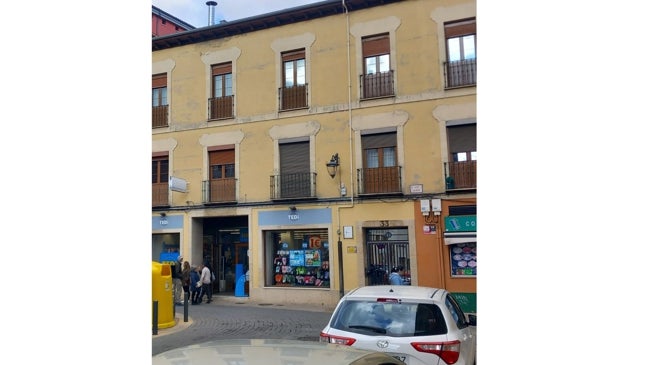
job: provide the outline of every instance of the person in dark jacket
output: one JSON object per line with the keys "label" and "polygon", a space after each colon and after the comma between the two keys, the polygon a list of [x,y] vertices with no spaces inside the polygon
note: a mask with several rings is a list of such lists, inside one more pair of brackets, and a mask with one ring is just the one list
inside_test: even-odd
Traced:
{"label": "person in dark jacket", "polygon": [[200,281],[200,275],[197,267],[191,267],[190,276],[190,284],[191,300],[191,304],[200,304],[200,301],[199,301],[202,290],[201,286],[197,286]]}
{"label": "person in dark jacket", "polygon": [[[185,295],[186,293],[189,298],[190,293],[191,275],[191,269],[190,265],[188,261],[184,261],[182,266],[181,277],[181,281],[184,293]],[[185,297],[183,297],[183,302],[185,301]]]}

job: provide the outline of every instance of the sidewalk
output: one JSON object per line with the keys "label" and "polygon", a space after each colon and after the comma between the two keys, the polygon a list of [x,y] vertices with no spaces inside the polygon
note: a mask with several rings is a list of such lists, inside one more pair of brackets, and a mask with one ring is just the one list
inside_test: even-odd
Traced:
{"label": "sidewalk", "polygon": [[[253,300],[249,297],[236,297],[230,294],[214,295],[211,303],[202,302],[198,307],[216,306],[217,305],[222,306],[226,305],[231,306],[241,306],[255,308],[272,308],[313,312],[325,312],[329,313],[333,312],[334,308],[324,307],[307,307],[298,304],[294,305],[266,303]],[[168,328],[158,328],[158,335],[151,335],[155,338],[179,332],[188,328],[196,322],[192,317],[192,308],[197,307],[188,302],[188,322],[184,321],[184,305],[175,305],[175,325]],[[204,321],[200,315],[199,320]]]}

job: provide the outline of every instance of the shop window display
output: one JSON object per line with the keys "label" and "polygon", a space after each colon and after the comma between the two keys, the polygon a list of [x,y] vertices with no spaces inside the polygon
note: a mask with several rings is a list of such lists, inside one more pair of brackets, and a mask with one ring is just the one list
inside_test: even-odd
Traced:
{"label": "shop window display", "polygon": [[329,245],[327,237],[327,229],[316,230],[265,231],[265,241],[267,266],[271,270],[267,273],[266,286],[299,287],[330,287],[329,270]]}
{"label": "shop window display", "polygon": [[477,251],[475,242],[470,242],[466,243],[461,243],[450,246],[451,264],[451,273],[452,277],[475,277],[477,273]]}

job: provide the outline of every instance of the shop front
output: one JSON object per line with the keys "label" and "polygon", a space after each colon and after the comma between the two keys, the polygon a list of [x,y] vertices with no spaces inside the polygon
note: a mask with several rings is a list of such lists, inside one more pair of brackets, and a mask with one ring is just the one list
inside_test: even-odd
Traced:
{"label": "shop front", "polygon": [[175,265],[178,256],[181,252],[181,240],[183,228],[183,217],[180,215],[167,215],[165,212],[152,217],[152,261],[166,264]]}
{"label": "shop front", "polygon": [[467,290],[468,287],[476,287],[477,269],[477,249],[476,226],[476,215],[450,215],[445,217],[445,222],[444,243],[447,248],[448,256],[449,270],[448,274],[450,278],[448,285],[450,290],[458,301],[464,311],[471,313],[476,313],[476,290]]}
{"label": "shop front", "polygon": [[330,269],[333,257],[331,237],[332,212],[330,207],[319,209],[300,209],[273,211],[261,211],[258,216],[261,247],[259,254],[263,269],[255,272],[262,272],[262,277],[255,281],[250,294],[257,299],[290,304],[321,305],[333,306],[338,302],[339,294],[332,280]]}

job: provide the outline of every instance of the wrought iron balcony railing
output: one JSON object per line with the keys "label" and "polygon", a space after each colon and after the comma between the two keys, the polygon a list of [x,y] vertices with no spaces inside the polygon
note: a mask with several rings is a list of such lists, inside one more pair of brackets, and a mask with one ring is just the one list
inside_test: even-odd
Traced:
{"label": "wrought iron balcony railing", "polygon": [[168,111],[169,105],[163,105],[159,106],[152,107],[152,128],[168,127]]}
{"label": "wrought iron balcony railing", "polygon": [[450,88],[476,85],[476,59],[466,59],[468,60],[463,60],[444,63],[445,77],[445,88]]}
{"label": "wrought iron balcony railing", "polygon": [[389,71],[372,74],[360,75],[361,99],[379,98],[380,97],[394,96],[394,85],[393,70],[389,70]]}
{"label": "wrought iron balcony railing", "polygon": [[316,173],[296,173],[276,175],[270,176],[270,193],[271,199],[311,198],[316,197]]}
{"label": "wrought iron balcony railing", "polygon": [[357,179],[359,194],[379,194],[398,193],[402,192],[401,185],[401,166],[393,166],[395,167],[362,168],[357,170]]}
{"label": "wrought iron balcony railing", "polygon": [[229,95],[231,96],[227,96],[212,98],[209,99],[209,118],[212,120],[234,118],[234,95]]}
{"label": "wrought iron balcony railing", "polygon": [[219,179],[204,181],[202,182],[203,188],[203,203],[213,203],[236,202],[236,185],[237,179],[233,178],[222,178],[224,179]]}
{"label": "wrought iron balcony railing", "polygon": [[152,206],[169,206],[168,195],[169,190],[167,182],[163,183],[152,183]]}
{"label": "wrought iron balcony railing", "polygon": [[445,174],[446,190],[469,189],[476,189],[477,185],[477,178],[476,174],[477,168],[477,160],[472,161],[454,162],[449,162],[445,163]]}
{"label": "wrought iron balcony railing", "polygon": [[279,88],[279,109],[283,111],[295,109],[303,109],[308,107],[307,97],[308,95],[308,83],[303,85],[298,85],[290,87],[283,87]]}

